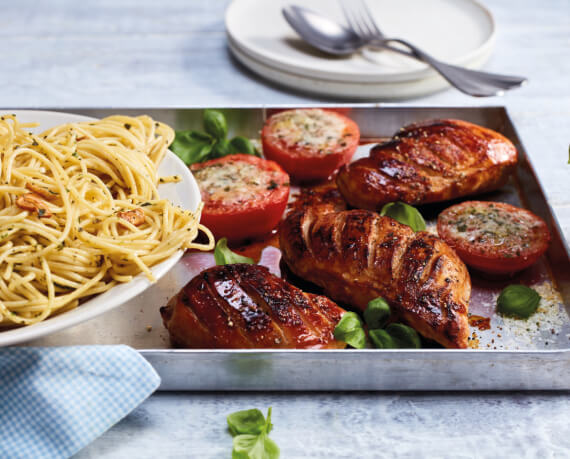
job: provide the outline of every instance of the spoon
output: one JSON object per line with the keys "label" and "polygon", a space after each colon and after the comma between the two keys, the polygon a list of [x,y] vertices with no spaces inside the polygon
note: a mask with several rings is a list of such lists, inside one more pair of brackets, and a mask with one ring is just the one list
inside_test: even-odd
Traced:
{"label": "spoon", "polygon": [[282,8],[282,13],[287,21],[291,26],[307,43],[324,52],[335,55],[347,55],[352,54],[367,46],[368,42],[351,30],[330,19],[308,9],[293,5]]}
{"label": "spoon", "polygon": [[[369,46],[377,47],[390,50],[424,62],[431,66],[453,86],[465,93],[473,96],[484,97],[504,94],[505,90],[519,87],[526,82],[526,78],[495,74],[473,70],[441,62],[413,45],[401,39],[386,38],[382,35],[371,36],[356,32],[353,27],[348,28],[318,13],[302,7],[293,5],[283,8],[282,13],[289,24],[307,43],[324,52],[335,55],[349,55]],[[410,51],[390,45],[393,40],[409,48]]]}

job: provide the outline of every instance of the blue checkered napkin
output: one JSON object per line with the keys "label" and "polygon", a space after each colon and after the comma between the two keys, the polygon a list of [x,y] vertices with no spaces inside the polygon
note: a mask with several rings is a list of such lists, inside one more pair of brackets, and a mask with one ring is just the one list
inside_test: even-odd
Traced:
{"label": "blue checkered napkin", "polygon": [[160,378],[148,362],[133,349],[127,346],[74,346],[49,348],[0,348],[0,458],[62,458],[71,456],[111,427],[145,400],[159,386]]}

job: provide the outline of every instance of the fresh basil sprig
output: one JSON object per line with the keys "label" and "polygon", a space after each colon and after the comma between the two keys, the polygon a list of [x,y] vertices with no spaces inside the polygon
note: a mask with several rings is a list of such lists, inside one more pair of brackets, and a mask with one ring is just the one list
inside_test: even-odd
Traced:
{"label": "fresh basil sprig", "polygon": [[396,347],[395,343],[392,338],[387,332],[386,330],[382,329],[373,329],[369,331],[369,338],[374,347],[380,349],[395,349]]}
{"label": "fresh basil sprig", "polygon": [[221,265],[241,263],[254,264],[253,259],[238,254],[230,250],[227,245],[227,238],[220,238],[216,244],[214,252],[214,256],[216,265]]}
{"label": "fresh basil sprig", "polygon": [[336,326],[333,333],[336,340],[345,342],[352,347],[358,349],[362,349],[366,347],[366,336],[361,319],[355,312],[345,312],[341,319]]}
{"label": "fresh basil sprig", "polygon": [[226,120],[224,116],[221,112],[215,110],[209,109],[205,109],[203,115],[203,123],[205,131],[214,138],[218,140],[226,138],[228,133],[228,129]]}
{"label": "fresh basil sprig", "polygon": [[540,295],[532,288],[522,285],[514,284],[516,285],[509,285],[502,291],[497,300],[498,311],[503,314],[526,319],[532,315],[537,310],[540,300]]}
{"label": "fresh basil sprig", "polygon": [[416,331],[412,328],[403,324],[398,323],[394,323],[387,326],[386,329],[374,329],[369,331],[369,337],[374,347],[381,349],[396,349],[417,348],[421,348],[421,341]]}
{"label": "fresh basil sprig", "polygon": [[421,348],[421,342],[418,334],[414,329],[406,325],[399,323],[391,323],[385,329],[384,327],[390,316],[391,312],[389,304],[380,296],[368,303],[367,308],[364,313],[364,317],[369,329],[369,339],[374,347],[382,349],[411,348]]}
{"label": "fresh basil sprig", "polygon": [[175,154],[183,160],[186,165],[202,162],[232,154],[240,153],[260,156],[251,141],[245,137],[241,136],[234,137],[230,140],[227,139],[228,129],[226,120],[223,114],[217,110],[207,109],[203,112],[203,126],[204,132],[193,130],[186,130],[176,131],[175,138],[170,148]]}
{"label": "fresh basil sprig", "polygon": [[252,409],[235,412],[227,416],[228,427],[232,436],[244,434],[259,435],[265,426],[266,422],[265,418],[259,409]]}
{"label": "fresh basil sprig", "polygon": [[369,302],[365,311],[364,312],[364,318],[366,323],[370,329],[378,329],[383,327],[386,323],[391,313],[389,304],[381,297],[379,297],[374,299]]}
{"label": "fresh basil sprig", "polygon": [[186,165],[204,161],[208,158],[212,151],[213,145],[213,141],[211,137],[203,132],[189,130],[187,131],[177,131],[175,138],[170,148]]}
{"label": "fresh basil sprig", "polygon": [[269,407],[266,420],[260,410],[255,409],[240,411],[228,415],[227,419],[229,431],[233,437],[233,442],[232,459],[275,459],[279,458],[280,452],[279,448],[275,442],[269,438],[269,434],[273,427],[271,420],[271,407]]}
{"label": "fresh basil sprig", "polygon": [[406,325],[399,323],[392,323],[385,328],[385,330],[388,335],[392,339],[395,348],[403,349],[406,348],[421,348],[421,342],[418,333],[412,328]]}
{"label": "fresh basil sprig", "polygon": [[399,222],[412,228],[415,232],[422,231],[426,229],[425,221],[419,211],[414,207],[402,202],[391,202],[383,206],[380,213],[381,216],[388,216]]}
{"label": "fresh basil sprig", "polygon": [[[381,297],[377,297],[369,302],[363,315],[368,327],[368,336],[370,341],[374,347],[382,349],[411,348],[421,348],[421,342],[420,337],[414,329],[406,325],[399,323],[393,323],[384,328],[384,326],[389,319],[391,313],[389,304]],[[334,335],[335,339],[345,342],[353,348],[362,349],[367,347],[366,334],[360,317],[355,312],[346,312],[342,317],[334,330]]]}
{"label": "fresh basil sprig", "polygon": [[252,155],[256,156],[260,156],[260,155],[255,148],[252,142],[248,138],[241,136],[236,136],[229,141],[228,146],[230,154],[240,153]]}

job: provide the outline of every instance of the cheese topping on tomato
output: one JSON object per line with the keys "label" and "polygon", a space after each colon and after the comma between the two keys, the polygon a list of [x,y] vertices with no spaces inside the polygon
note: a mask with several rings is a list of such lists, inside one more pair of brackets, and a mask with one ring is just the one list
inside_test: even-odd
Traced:
{"label": "cheese topping on tomato", "polygon": [[207,203],[213,201],[223,201],[228,205],[232,203],[240,203],[260,198],[260,194],[268,193],[283,184],[278,182],[279,172],[263,170],[252,164],[240,161],[232,161],[228,162],[213,164],[202,168],[193,172],[194,175],[199,185],[203,200]]}
{"label": "cheese topping on tomato", "polygon": [[529,234],[534,234],[534,230],[541,227],[541,222],[531,215],[525,212],[509,212],[492,205],[482,207],[471,206],[459,212],[450,212],[445,222],[449,227],[450,235],[457,238],[461,238],[475,245],[488,245],[516,251],[528,247],[531,241],[527,240]]}
{"label": "cheese topping on tomato", "polygon": [[346,147],[345,131],[346,125],[342,118],[338,117],[334,113],[319,109],[298,109],[285,111],[272,116],[271,121],[272,136],[289,146],[297,146],[314,150],[323,154],[328,154],[333,152],[332,150],[338,147]]}

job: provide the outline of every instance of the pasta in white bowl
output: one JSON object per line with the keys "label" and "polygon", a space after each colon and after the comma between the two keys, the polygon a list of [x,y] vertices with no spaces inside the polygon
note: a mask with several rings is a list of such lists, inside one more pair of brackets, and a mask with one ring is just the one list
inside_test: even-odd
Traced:
{"label": "pasta in white bowl", "polygon": [[[134,117],[114,116],[99,120],[55,112],[22,111],[0,116],[0,345],[34,338],[92,317],[124,302],[139,293],[173,266],[186,248],[211,249],[213,241],[209,231],[200,225],[200,194],[192,175],[181,161],[166,149],[175,135],[171,128],[146,116]],[[202,245],[194,241],[200,229],[208,236],[209,242]],[[31,133],[31,120],[48,129],[40,133]]]}

